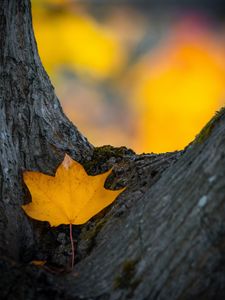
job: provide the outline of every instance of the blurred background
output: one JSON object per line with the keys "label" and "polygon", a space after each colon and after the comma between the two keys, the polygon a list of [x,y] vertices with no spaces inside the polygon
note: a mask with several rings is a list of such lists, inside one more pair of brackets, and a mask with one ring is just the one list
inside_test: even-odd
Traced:
{"label": "blurred background", "polygon": [[86,137],[96,146],[107,144],[130,147],[139,153],[146,152],[164,152],[182,149],[195,138],[201,129],[220,107],[225,104],[225,6],[222,0],[209,1],[205,0],[186,1],[158,0],[119,0],[33,0],[32,4],[34,29],[41,58],[54,86],[66,114]]}

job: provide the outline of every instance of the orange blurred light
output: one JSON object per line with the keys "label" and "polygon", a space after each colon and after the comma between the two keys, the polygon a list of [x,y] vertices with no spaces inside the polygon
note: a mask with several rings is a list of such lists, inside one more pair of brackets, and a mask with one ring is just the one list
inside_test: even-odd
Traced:
{"label": "orange blurred light", "polygon": [[[33,17],[36,36],[41,57],[46,68],[51,75],[55,75],[60,68],[68,69],[76,74],[75,78],[69,80],[61,77],[56,86],[65,111],[78,127],[91,141],[95,145],[110,144],[118,146],[125,145],[132,148],[138,152],[163,152],[181,149],[190,143],[218,109],[224,104],[225,92],[225,46],[222,42],[222,35],[217,37],[215,31],[210,31],[207,24],[198,19],[194,21],[189,16],[170,28],[169,36],[161,42],[159,46],[150,51],[144,56],[140,54],[132,60],[132,51],[154,32],[150,30],[151,22],[126,8],[114,8],[103,23],[98,22],[72,0],[33,0]],[[57,8],[52,11],[46,10],[46,4]],[[108,95],[108,88],[113,96],[112,100]],[[148,50],[146,45],[144,51]]]}
{"label": "orange blurred light", "polygon": [[143,59],[136,68],[133,79],[136,83],[133,94],[133,103],[139,112],[139,133],[137,138],[136,147],[136,151],[148,151],[159,152],[172,151],[184,148],[187,144],[191,142],[201,129],[209,120],[220,106],[224,103],[225,89],[225,60],[224,47],[218,43],[209,32],[200,32],[196,30],[196,34],[190,28],[182,27],[182,29],[173,31],[171,36],[168,41],[155,50],[154,52]]}

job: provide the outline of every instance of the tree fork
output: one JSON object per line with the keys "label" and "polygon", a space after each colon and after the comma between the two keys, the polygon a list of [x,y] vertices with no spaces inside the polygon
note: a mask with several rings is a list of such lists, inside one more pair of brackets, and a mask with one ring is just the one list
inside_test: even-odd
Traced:
{"label": "tree fork", "polygon": [[[1,130],[0,157],[0,244],[1,258],[0,263],[1,275],[0,282],[1,298],[6,299],[47,299],[50,293],[56,299],[93,299],[97,300],[124,299],[147,300],[224,299],[225,291],[225,261],[224,257],[225,245],[225,109],[221,110],[207,125],[192,144],[183,151],[158,155],[152,154],[139,156],[124,148],[116,149],[112,147],[93,148],[64,115],[48,78],[41,64],[37,51],[32,29],[29,0],[3,0],[0,6],[0,126]],[[122,183],[127,185],[127,189],[109,209],[80,229],[78,248],[79,261],[76,265],[75,273],[65,276],[56,276],[27,264],[21,265],[21,257],[34,244],[32,223],[24,215],[20,207],[25,201],[27,192],[23,186],[21,173],[24,169],[41,171],[52,175],[66,152],[77,160],[82,162],[92,174],[114,165],[114,174],[107,182],[108,187],[119,187]]]}

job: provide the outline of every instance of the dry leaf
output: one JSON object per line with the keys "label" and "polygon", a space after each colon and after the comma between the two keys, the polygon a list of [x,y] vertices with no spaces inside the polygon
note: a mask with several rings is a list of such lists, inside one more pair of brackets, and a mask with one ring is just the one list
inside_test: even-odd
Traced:
{"label": "dry leaf", "polygon": [[31,263],[32,264],[36,266],[42,266],[46,264],[46,261],[40,260],[32,260]]}
{"label": "dry leaf", "polygon": [[32,202],[22,207],[29,216],[35,219],[49,222],[51,226],[57,226],[61,224],[82,224],[88,221],[93,216],[99,212],[104,208],[113,202],[116,198],[124,189],[114,191],[105,189],[104,184],[106,179],[111,172],[111,170],[103,174],[93,176],[89,176],[84,169],[83,166],[66,155],[64,161],[58,168],[54,177],[37,172],[26,171],[23,175],[24,180],[32,196]]}

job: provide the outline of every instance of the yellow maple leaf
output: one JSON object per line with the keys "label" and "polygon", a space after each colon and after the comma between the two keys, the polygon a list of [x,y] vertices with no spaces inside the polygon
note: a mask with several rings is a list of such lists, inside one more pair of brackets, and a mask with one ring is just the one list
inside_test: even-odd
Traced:
{"label": "yellow maple leaf", "polygon": [[23,173],[23,177],[32,197],[32,202],[22,207],[27,214],[32,218],[42,221],[48,221],[51,226],[57,226],[63,224],[70,224],[70,237],[72,252],[72,269],[74,264],[74,244],[72,234],[72,224],[80,225],[86,222],[92,217],[104,208],[112,203],[116,198],[125,188],[114,191],[105,189],[104,186],[105,180],[112,171],[112,169],[103,174],[93,176],[89,176],[84,169],[83,166],[66,155],[62,163],[57,170],[55,176],[50,176],[39,172],[27,171]]}
{"label": "yellow maple leaf", "polygon": [[84,169],[83,166],[66,155],[62,163],[57,170],[55,176],[50,176],[39,172],[27,171],[23,172],[23,177],[32,197],[32,202],[22,207],[27,214],[32,218],[43,221],[48,221],[51,226],[57,226],[61,224],[74,224],[78,225],[87,222],[92,217],[104,208],[112,203],[116,198],[124,189],[116,190],[108,190],[103,187],[106,179],[112,170],[100,175],[89,176]]}

